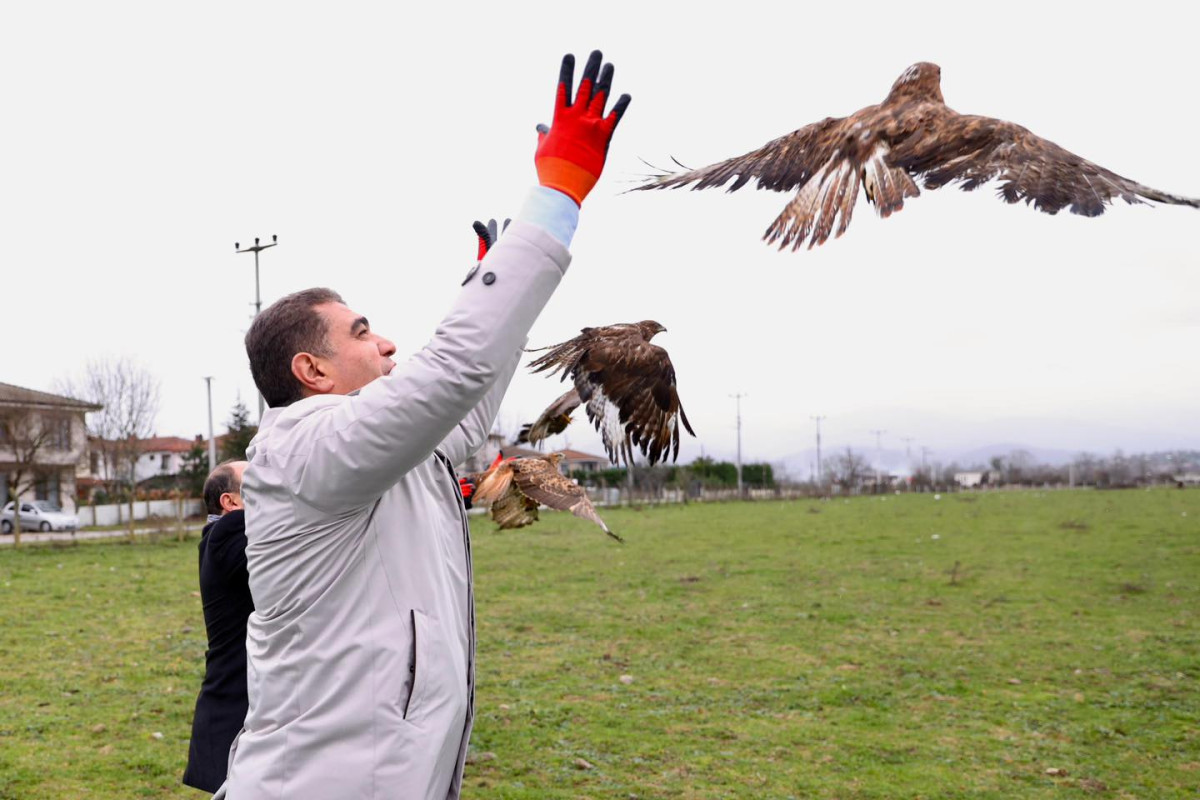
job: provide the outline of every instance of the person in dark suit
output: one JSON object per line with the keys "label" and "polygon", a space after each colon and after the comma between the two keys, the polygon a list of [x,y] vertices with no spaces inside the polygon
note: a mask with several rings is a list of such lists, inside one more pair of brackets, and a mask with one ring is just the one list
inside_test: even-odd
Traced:
{"label": "person in dark suit", "polygon": [[248,462],[230,461],[217,466],[206,480],[203,491],[208,518],[199,546],[199,582],[208,641],[205,676],[196,702],[184,784],[210,793],[216,792],[226,778],[230,746],[243,724],[248,709],[245,647],[248,615],[254,611],[247,572],[245,523],[241,489],[242,475]]}

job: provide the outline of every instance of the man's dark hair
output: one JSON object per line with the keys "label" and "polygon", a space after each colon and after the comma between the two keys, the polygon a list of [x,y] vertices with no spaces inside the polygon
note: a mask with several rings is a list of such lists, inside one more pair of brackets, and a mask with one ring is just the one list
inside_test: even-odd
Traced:
{"label": "man's dark hair", "polygon": [[328,288],[312,288],[288,295],[276,301],[255,318],[245,338],[245,343],[253,378],[267,405],[272,408],[287,406],[301,399],[303,386],[291,372],[291,361],[297,353],[306,352],[321,356],[330,356],[327,326],[314,306],[332,302],[343,303],[339,294]]}
{"label": "man's dark hair", "polygon": [[219,497],[226,493],[241,493],[241,482],[236,472],[231,466],[238,459],[231,459],[220,463],[210,474],[203,485],[203,497],[206,508],[208,514],[219,515],[223,513]]}

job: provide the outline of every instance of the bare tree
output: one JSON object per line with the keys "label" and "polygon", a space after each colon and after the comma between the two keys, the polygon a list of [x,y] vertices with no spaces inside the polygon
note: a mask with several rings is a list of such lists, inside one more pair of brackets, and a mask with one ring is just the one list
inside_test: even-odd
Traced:
{"label": "bare tree", "polygon": [[77,383],[70,380],[60,383],[64,393],[101,405],[102,409],[89,415],[88,432],[100,449],[105,471],[112,470],[105,479],[113,485],[128,481],[129,529],[132,539],[134,528],[134,503],[136,491],[136,466],[146,439],[152,436],[158,410],[160,385],[157,377],[128,357],[88,361]]}
{"label": "bare tree", "polygon": [[854,452],[848,445],[844,454],[837,455],[830,460],[827,471],[831,480],[841,486],[848,493],[859,486],[864,478],[870,471],[866,458],[860,454]]}
{"label": "bare tree", "polygon": [[21,505],[20,496],[34,486],[42,476],[39,466],[43,452],[50,446],[55,433],[55,420],[44,418],[41,414],[26,408],[0,408],[0,455],[6,463],[6,483],[8,494],[14,502],[14,518],[13,522],[14,546],[20,546],[21,536]]}

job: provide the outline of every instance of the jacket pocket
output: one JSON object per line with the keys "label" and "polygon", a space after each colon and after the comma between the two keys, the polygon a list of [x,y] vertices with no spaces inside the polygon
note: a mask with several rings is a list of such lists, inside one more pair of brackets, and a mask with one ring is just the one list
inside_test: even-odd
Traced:
{"label": "jacket pocket", "polygon": [[412,649],[409,662],[410,686],[408,697],[404,704],[403,717],[407,721],[419,716],[426,692],[426,678],[432,666],[432,652],[427,652],[428,647],[432,642],[428,619],[425,614],[413,608],[410,612],[412,633]]}

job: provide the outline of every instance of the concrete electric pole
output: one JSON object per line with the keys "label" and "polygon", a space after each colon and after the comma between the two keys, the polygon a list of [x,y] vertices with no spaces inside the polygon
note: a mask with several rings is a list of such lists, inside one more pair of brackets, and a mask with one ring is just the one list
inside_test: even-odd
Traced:
{"label": "concrete electric pole", "polygon": [[744,495],[742,472],[742,445],[741,441],[742,421],[740,410],[740,400],[747,395],[743,393],[738,393],[729,396],[736,400],[737,416],[737,460],[736,464],[737,470],[737,487],[739,500]]}
{"label": "concrete electric pole", "polygon": [[[262,246],[258,237],[254,239],[255,244],[246,248],[240,248],[240,243],[235,242],[235,254],[254,252],[255,270],[255,317],[261,312],[261,298],[259,274],[259,253],[263,250],[273,247],[277,245],[277,236],[273,234],[271,243]],[[260,392],[258,399],[259,422],[261,423],[264,407],[264,401]]]}
{"label": "concrete electric pole", "polygon": [[809,416],[815,422],[816,430],[816,469],[815,484],[821,485],[823,478],[821,455],[821,433],[820,429],[821,421],[826,418],[824,415]]}
{"label": "concrete electric pole", "polygon": [[880,429],[868,431],[876,436],[876,484],[877,490],[882,487],[881,476],[881,436],[888,431]]}
{"label": "concrete electric pole", "polygon": [[217,460],[216,444],[214,439],[211,384],[212,376],[207,376],[203,379],[206,381],[208,402],[208,455],[209,469],[210,473],[215,469]]}

